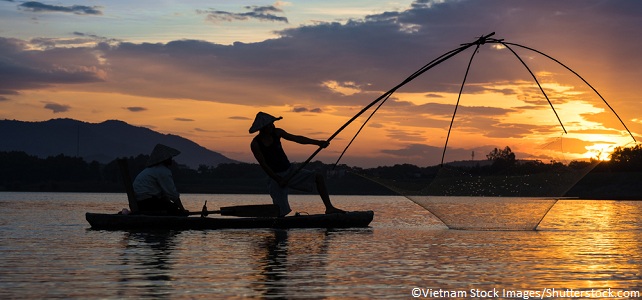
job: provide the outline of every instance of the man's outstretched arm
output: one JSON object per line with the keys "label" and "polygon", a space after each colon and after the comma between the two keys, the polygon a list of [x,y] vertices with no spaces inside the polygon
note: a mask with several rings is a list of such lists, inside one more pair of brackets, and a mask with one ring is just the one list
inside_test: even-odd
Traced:
{"label": "man's outstretched arm", "polygon": [[278,128],[274,130],[276,130],[277,135],[287,140],[301,144],[311,144],[316,145],[320,147],[325,148],[329,145],[329,142],[320,140],[312,139],[304,136],[296,135],[291,134],[282,129]]}

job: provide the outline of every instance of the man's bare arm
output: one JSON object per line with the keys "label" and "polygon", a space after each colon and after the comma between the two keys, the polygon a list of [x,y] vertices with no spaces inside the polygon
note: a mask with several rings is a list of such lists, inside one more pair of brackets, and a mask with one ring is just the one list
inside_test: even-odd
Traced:
{"label": "man's bare arm", "polygon": [[323,148],[327,147],[330,143],[326,141],[312,139],[304,136],[296,135],[291,134],[282,129],[278,128],[274,130],[276,130],[277,135],[287,140],[301,144],[311,144],[316,145]]}

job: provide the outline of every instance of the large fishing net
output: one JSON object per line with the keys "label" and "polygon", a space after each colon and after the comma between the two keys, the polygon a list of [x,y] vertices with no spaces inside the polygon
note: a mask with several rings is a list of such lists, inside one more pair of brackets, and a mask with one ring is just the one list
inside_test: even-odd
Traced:
{"label": "large fishing net", "polygon": [[363,171],[360,175],[378,183],[404,196],[429,211],[451,229],[482,230],[534,230],[558,200],[563,199],[568,190],[572,187],[598,164],[598,160],[583,162],[573,161],[569,162],[557,161],[546,163],[536,160],[509,161],[488,160],[477,160],[459,161],[431,167],[420,167],[413,165],[400,165]]}
{"label": "large fishing net", "polygon": [[[439,141],[414,141],[402,148],[408,151],[412,148],[427,149],[423,155],[407,155],[407,163],[364,170],[360,175],[378,183],[404,196],[429,211],[452,229],[485,230],[534,230],[557,201],[566,196],[567,192],[607,155],[604,151],[620,146],[618,142],[629,136],[635,140],[620,118],[602,96],[581,76],[557,60],[535,49],[490,38],[491,34],[446,53],[430,62],[399,84],[365,107],[334,134],[330,140],[366,111],[370,113],[344,149],[348,148],[383,104],[391,98],[394,105],[384,110],[382,124],[389,115],[418,125],[423,121],[409,110],[393,111],[402,107],[403,96],[391,97],[399,89],[434,67],[469,48],[474,48],[463,77],[456,99],[447,107],[452,108],[447,117],[441,116],[443,124],[451,124],[445,128],[432,128],[437,132],[432,136],[443,136],[440,162],[435,163],[426,158],[434,158]],[[522,112],[512,118],[494,119],[484,114],[492,110],[489,104],[459,105],[473,59],[485,43],[496,49],[501,48],[504,54],[516,58],[517,66],[531,75],[532,82],[512,82],[520,94],[514,107],[504,103],[497,108],[508,112]],[[537,55],[575,76],[587,89],[565,89],[539,80],[548,73],[531,69],[514,48]],[[588,108],[610,114],[624,129],[608,129],[615,138],[604,144],[609,147],[593,148],[599,141],[586,141],[587,125],[580,122],[580,115],[592,113]],[[569,154],[578,147],[593,150],[593,155],[579,159]],[[506,145],[470,147],[470,141],[475,139],[488,142],[499,141]],[[435,100],[413,105],[416,110],[432,105],[433,110],[447,106]],[[498,130],[518,130],[523,128],[522,133],[503,138]],[[550,98],[563,99],[556,109]],[[468,159],[463,157],[470,148],[475,148]],[[503,83],[487,83],[500,90]],[[464,94],[469,99],[486,95]],[[591,90],[595,103],[588,104]],[[439,118],[426,112],[424,118]],[[492,101],[472,99],[480,104]],[[514,153],[508,144],[520,150]],[[600,131],[596,124],[592,131]],[[567,123],[563,122],[564,117],[571,120]],[[396,121],[401,127],[403,121]]]}

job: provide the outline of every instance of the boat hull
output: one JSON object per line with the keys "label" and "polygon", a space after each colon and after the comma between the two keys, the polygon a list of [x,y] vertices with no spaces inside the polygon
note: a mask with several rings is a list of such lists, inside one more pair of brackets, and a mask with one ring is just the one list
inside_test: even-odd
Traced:
{"label": "boat hull", "polygon": [[368,227],[374,216],[374,211],[355,211],[342,214],[322,214],[291,216],[279,218],[267,217],[220,217],[216,218],[206,217],[162,216],[134,215],[86,213],[86,219],[93,229],[120,230],[153,230],[157,229],[190,230],[248,228],[349,228]]}

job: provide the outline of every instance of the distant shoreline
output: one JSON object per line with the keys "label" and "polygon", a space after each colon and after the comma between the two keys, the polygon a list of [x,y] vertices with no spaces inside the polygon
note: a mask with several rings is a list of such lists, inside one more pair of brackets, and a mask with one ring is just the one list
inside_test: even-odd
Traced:
{"label": "distant shoreline", "polygon": [[[581,180],[563,196],[575,198],[581,200],[642,201],[642,172],[596,172],[590,173]],[[54,182],[50,182],[25,185],[18,189],[11,189],[0,185],[0,192],[5,192],[80,193],[125,193],[121,182]],[[181,194],[227,194],[268,195],[264,177],[231,185],[223,182],[213,183],[188,184],[179,182],[177,185]],[[378,184],[364,179],[358,183],[348,184],[348,187],[339,180],[335,179],[328,179],[328,188],[331,195],[340,196],[405,196],[394,192]],[[308,194],[295,191],[291,194]]]}

